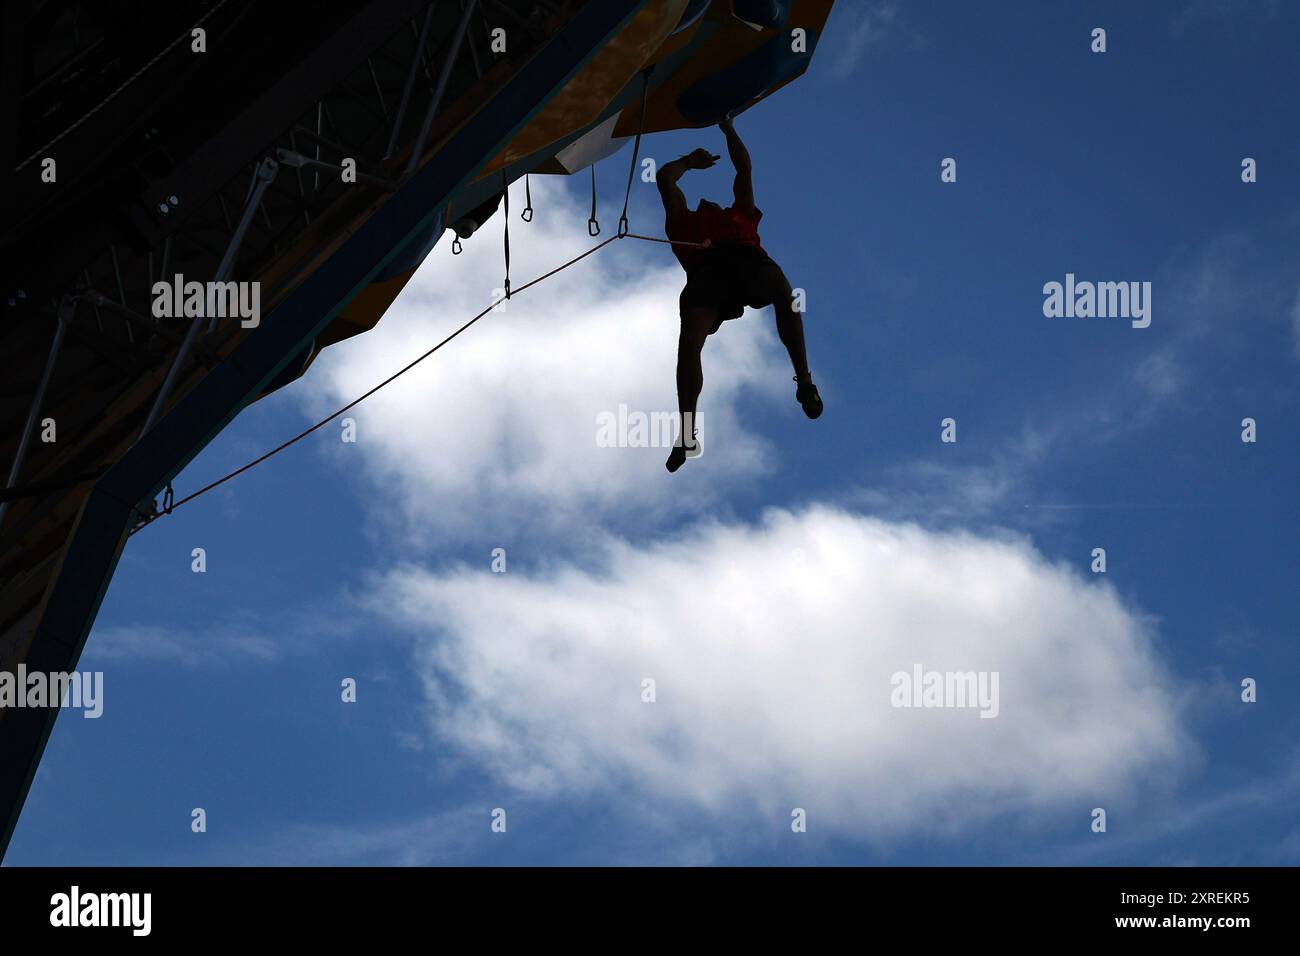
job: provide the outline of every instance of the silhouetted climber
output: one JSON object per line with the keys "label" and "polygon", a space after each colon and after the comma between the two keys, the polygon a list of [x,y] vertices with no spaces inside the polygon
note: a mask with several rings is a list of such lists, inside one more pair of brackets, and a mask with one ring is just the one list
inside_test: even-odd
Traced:
{"label": "silhouetted climber", "polygon": [[665,233],[669,239],[706,244],[708,248],[674,245],[674,251],[688,276],[679,301],[681,323],[676,374],[681,430],[665,466],[672,473],[701,452],[694,424],[697,402],[703,383],[701,353],[707,337],[717,331],[724,321],[742,316],[745,307],[758,308],[774,305],[778,334],[791,359],[797,384],[796,399],[808,417],[815,420],[824,408],[808,368],[801,315],[793,308],[792,288],[782,269],[762,249],[757,228],[762,213],[754,204],[750,158],[729,117],[718,124],[726,138],[729,155],[735,170],[733,205],[725,209],[703,198],[695,211],[688,208],[677,181],[687,169],[708,169],[720,158],[701,148],[659,168],[656,179],[666,213]]}

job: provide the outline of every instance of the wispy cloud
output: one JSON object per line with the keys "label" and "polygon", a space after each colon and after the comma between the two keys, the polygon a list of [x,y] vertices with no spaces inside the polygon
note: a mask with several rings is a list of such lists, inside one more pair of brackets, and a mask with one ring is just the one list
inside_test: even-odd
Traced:
{"label": "wispy cloud", "polygon": [[233,609],[205,624],[129,624],[95,627],[86,644],[83,667],[101,663],[154,663],[180,666],[187,669],[222,668],[274,661],[310,648],[318,648],[323,640],[349,639],[356,631],[353,600],[346,592],[327,606],[269,610],[259,615]]}
{"label": "wispy cloud", "polygon": [[849,507],[866,509],[876,516],[897,521],[922,521],[929,527],[1007,525],[1008,509],[1020,507],[1033,497],[1035,470],[1049,458],[1049,453],[1065,429],[1058,423],[1047,429],[1026,423],[1004,441],[990,448],[980,461],[951,464],[935,458],[918,458],[882,467],[867,484],[838,496],[836,500]]}
{"label": "wispy cloud", "polygon": [[1239,859],[1218,859],[1218,865],[1288,864],[1300,859],[1300,832],[1291,827],[1292,810],[1300,798],[1300,750],[1292,750],[1275,765],[1249,778],[1236,780],[1225,786],[1219,783],[1195,798],[1168,795],[1158,805],[1140,809],[1130,817],[1129,825],[1068,847],[1033,848],[1027,856],[1036,862],[1062,862],[1063,854],[1071,863],[1097,865],[1140,858],[1153,865],[1165,861],[1152,857],[1152,849],[1164,854],[1184,840],[1246,820],[1254,820],[1258,831],[1264,830],[1264,819],[1281,814],[1287,828],[1284,838],[1262,850],[1252,845],[1241,846]]}
{"label": "wispy cloud", "polygon": [[836,78],[844,78],[855,72],[869,53],[889,44],[911,47],[921,45],[921,37],[905,25],[899,13],[899,4],[890,0],[879,2],[862,1],[849,4],[842,4],[833,8],[831,24],[838,43],[831,51],[830,71]]}
{"label": "wispy cloud", "polygon": [[142,662],[178,665],[185,668],[196,668],[209,666],[228,666],[236,662],[274,661],[282,652],[282,643],[264,633],[236,628],[198,629],[152,625],[136,626],[112,626],[95,629],[87,643],[83,666],[91,666],[103,662]]}
{"label": "wispy cloud", "polygon": [[[472,835],[486,829],[485,807],[467,806],[450,811],[394,822],[372,822],[356,824],[296,823],[278,826],[271,832],[217,844],[206,856],[207,865],[289,866],[419,866],[452,865],[463,862],[466,854],[476,843]],[[193,853],[186,853],[185,862],[194,863]]]}
{"label": "wispy cloud", "polygon": [[[605,830],[599,843],[565,839],[571,830],[582,832],[581,821],[556,817],[551,807],[502,794],[495,800],[468,802],[443,811],[387,821],[298,822],[276,825],[273,829],[223,837],[211,833],[197,858],[192,850],[176,858],[174,865],[303,866],[450,866],[546,862],[582,865],[698,866],[718,862],[722,855],[712,835],[683,833],[679,820],[647,807],[635,827],[615,831]],[[497,800],[505,804],[507,831],[495,834],[490,827]],[[596,811],[603,819],[609,810],[602,806]],[[572,803],[566,809],[570,815],[580,808]]]}
{"label": "wispy cloud", "polygon": [[1296,351],[1300,356],[1300,289],[1292,293],[1293,272],[1257,261],[1258,238],[1238,230],[1220,235],[1179,255],[1155,280],[1160,312],[1153,330],[1132,333],[1124,351],[1096,371],[1089,388],[1055,399],[1049,421],[1036,412],[999,430],[1003,438],[989,441],[973,456],[968,450],[960,462],[950,464],[937,455],[884,464],[860,487],[837,499],[882,516],[947,524],[1007,523],[1023,527],[1015,511],[1027,508],[1036,515],[1033,525],[1056,522],[1051,514],[1096,507],[1143,508],[1167,506],[1138,494],[1133,500],[1101,504],[1060,501],[1043,491],[1043,478],[1078,457],[1096,458],[1098,449],[1114,449],[1168,423],[1172,415],[1187,418],[1215,399],[1216,364],[1228,357],[1276,348],[1279,314],[1286,313]]}
{"label": "wispy cloud", "polygon": [[1169,351],[1159,351],[1151,353],[1141,360],[1133,371],[1133,379],[1153,400],[1162,401],[1175,397],[1186,386],[1186,373]]}

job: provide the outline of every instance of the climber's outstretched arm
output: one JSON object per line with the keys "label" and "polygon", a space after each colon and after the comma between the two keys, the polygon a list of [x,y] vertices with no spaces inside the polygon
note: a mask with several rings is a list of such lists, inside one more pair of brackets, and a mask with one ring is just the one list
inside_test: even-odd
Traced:
{"label": "climber's outstretched arm", "polygon": [[685,156],[665,164],[659,168],[656,174],[656,181],[665,210],[668,222],[686,213],[688,209],[685,198],[677,184],[678,179],[689,169],[707,169],[716,163],[719,157],[701,148]]}
{"label": "climber's outstretched arm", "polygon": [[750,156],[745,146],[739,137],[730,118],[725,118],[719,125],[726,138],[729,156],[736,172],[733,188],[736,207],[752,212],[754,208],[754,200],[752,180],[752,166]]}
{"label": "climber's outstretched arm", "polygon": [[685,212],[687,208],[685,198],[676,182],[688,168],[686,156],[660,166],[656,174],[656,183],[664,206],[667,219],[671,221]]}

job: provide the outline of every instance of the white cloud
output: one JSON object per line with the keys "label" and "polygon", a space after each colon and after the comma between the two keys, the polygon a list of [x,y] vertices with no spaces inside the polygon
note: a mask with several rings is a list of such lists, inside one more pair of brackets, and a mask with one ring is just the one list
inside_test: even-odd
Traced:
{"label": "white cloud", "polygon": [[[631,411],[672,413],[676,407],[674,370],[678,329],[677,299],[685,277],[665,246],[623,239],[510,301],[423,363],[349,413],[358,422],[358,444],[336,446],[335,460],[360,470],[379,490],[395,528],[419,536],[574,531],[600,523],[619,527],[651,510],[708,508],[723,487],[753,479],[767,470],[771,448],[737,419],[736,405],[746,393],[783,398],[784,412],[798,415],[789,374],[768,313],[750,313],[710,339],[704,354],[706,384],[700,408],[705,455],[672,477],[662,467],[668,448],[598,448],[597,416],[626,404]],[[325,352],[307,380],[311,414],[328,413],[383,380],[483,308],[503,281],[499,215],[453,257],[447,244],[439,245],[377,329]],[[512,227],[512,283],[516,288],[594,244],[585,231],[587,210],[561,186],[539,177],[531,184],[538,217],[527,226],[514,219]]]}
{"label": "white cloud", "polygon": [[[770,448],[740,421],[739,406],[749,392],[795,416],[785,359],[767,318],[748,316],[711,339],[705,354],[704,456],[673,477],[661,468],[666,449],[603,449],[595,443],[596,415],[624,404],[643,411],[671,410],[680,272],[665,248],[624,240],[523,295],[357,409],[358,445],[332,444],[334,460],[356,469],[374,489],[367,512],[414,543],[527,535],[531,556],[500,576],[481,566],[440,570],[407,564],[371,580],[372,608],[409,632],[430,707],[430,738],[444,756],[450,747],[526,797],[591,797],[606,803],[641,794],[641,812],[661,818],[679,808],[756,815],[776,832],[787,832],[790,807],[805,806],[817,830],[876,841],[919,831],[950,831],[1009,813],[1032,814],[1120,799],[1150,773],[1167,781],[1193,751],[1170,680],[1154,656],[1152,626],[1104,585],[1051,565],[1025,541],[932,530],[822,505],[797,513],[773,511],[759,525],[729,522],[726,504],[737,488],[768,471]],[[325,354],[309,380],[311,413],[328,412],[384,378],[480,309],[501,281],[499,218],[454,258],[441,247],[378,329]],[[588,248],[584,209],[561,188],[538,181],[532,190],[540,215],[531,226],[512,225],[515,286]],[[983,721],[972,711],[899,710],[889,706],[890,677],[918,663],[927,669],[1000,672],[1000,716]],[[1016,471],[1040,459],[1058,437],[1028,429],[1004,458],[979,471],[912,475],[959,495],[950,518],[986,517],[1019,487]],[[640,702],[641,680],[657,680],[658,703]],[[656,535],[694,520],[694,530],[673,541]],[[870,507],[898,518],[886,495]]]}
{"label": "white cloud", "polygon": [[[436,738],[481,762],[493,776],[533,797],[641,792],[648,800],[714,811],[755,813],[781,833],[794,806],[806,807],[817,830],[873,839],[961,827],[1006,813],[1030,813],[1121,798],[1144,774],[1176,771],[1191,751],[1171,682],[1152,653],[1151,624],[1108,588],[1048,563],[1024,541],[938,533],[821,506],[799,513],[771,511],[760,525],[708,524],[682,539],[642,547],[608,541],[598,571],[563,564],[538,575],[459,569],[440,574],[410,566],[388,574],[375,590],[375,605],[413,635]],[[895,709],[890,704],[890,675],[919,663],[929,670],[998,671],[1001,715],[989,721],[972,711]],[[657,703],[640,701],[642,679],[657,681]]]}

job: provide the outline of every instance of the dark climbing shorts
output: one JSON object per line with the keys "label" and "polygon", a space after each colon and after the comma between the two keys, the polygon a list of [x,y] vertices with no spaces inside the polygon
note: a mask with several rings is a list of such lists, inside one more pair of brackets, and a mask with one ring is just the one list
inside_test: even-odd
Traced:
{"label": "dark climbing shorts", "polygon": [[783,291],[787,293],[791,286],[779,265],[758,248],[742,243],[728,243],[709,250],[687,272],[687,283],[680,296],[679,305],[682,315],[688,308],[704,306],[717,309],[718,317],[711,331],[716,332],[723,322],[741,316],[746,306],[757,309],[773,304],[773,296]]}

